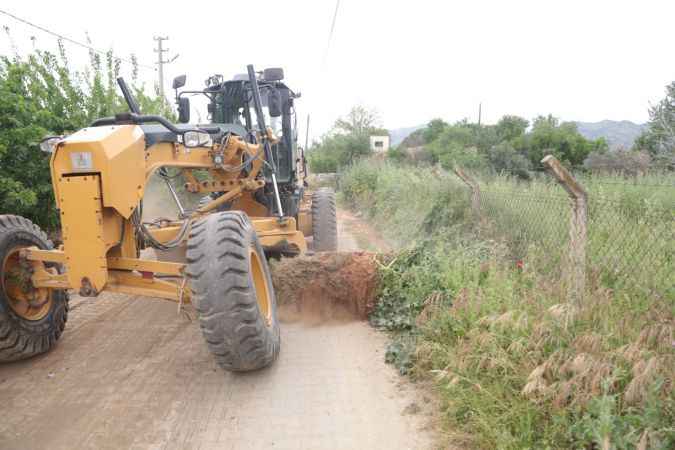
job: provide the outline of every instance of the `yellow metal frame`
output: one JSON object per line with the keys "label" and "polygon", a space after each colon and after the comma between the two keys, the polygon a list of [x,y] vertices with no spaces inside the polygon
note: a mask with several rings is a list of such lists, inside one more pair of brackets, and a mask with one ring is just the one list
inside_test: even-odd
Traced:
{"label": "yellow metal frame", "polygon": [[[160,167],[180,167],[187,182],[184,187],[191,192],[225,192],[221,196],[196,211],[187,220],[196,220],[214,210],[222,203],[232,201],[232,209],[241,210],[248,214],[263,247],[299,253],[306,252],[305,232],[308,228],[308,208],[300,208],[301,232],[294,217],[277,218],[268,216],[267,208],[256,201],[252,193],[266,185],[258,176],[265,160],[261,145],[249,143],[234,135],[223,144],[216,144],[211,147],[186,148],[180,143],[158,143],[146,148],[144,134],[137,125],[119,125],[83,129],[62,141],[53,153],[50,165],[56,201],[61,213],[63,245],[57,250],[41,250],[35,247],[23,249],[20,257],[32,262],[34,269],[31,280],[35,288],[74,289],[84,296],[95,296],[105,290],[130,294],[156,297],[186,303],[190,302],[190,290],[185,277],[185,264],[141,259],[137,246],[136,231],[131,219],[144,194],[148,178]],[[160,242],[168,242],[178,235],[182,222],[170,222],[148,229],[153,237]],[[63,275],[46,269],[44,263],[64,264],[66,271]],[[209,171],[210,179],[199,181],[191,172],[196,169]],[[252,161],[246,176],[238,170],[245,158]],[[214,165],[215,156],[224,162],[220,165]]]}

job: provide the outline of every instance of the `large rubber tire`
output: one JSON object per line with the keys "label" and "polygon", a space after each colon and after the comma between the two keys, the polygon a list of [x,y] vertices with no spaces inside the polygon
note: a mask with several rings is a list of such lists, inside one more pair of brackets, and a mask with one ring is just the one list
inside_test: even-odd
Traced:
{"label": "large rubber tire", "polygon": [[328,188],[322,188],[312,194],[312,221],[313,243],[313,249],[318,252],[331,251],[336,251],[338,246],[336,207],[335,195],[332,189]]}
{"label": "large rubber tire", "polygon": [[187,246],[187,271],[195,305],[198,312],[201,330],[209,348],[223,368],[230,371],[247,371],[260,369],[269,365],[277,358],[280,350],[280,333],[276,307],[276,301],[271,278],[265,255],[256,233],[247,215],[239,211],[228,211],[208,215],[192,227]]}
{"label": "large rubber tire", "polygon": [[[52,290],[50,294],[52,297],[49,309],[44,316],[36,320],[30,320],[18,315],[10,305],[10,300],[5,290],[5,267],[0,267],[0,362],[19,360],[46,352],[55,346],[65,327],[68,311],[68,294],[62,290]],[[22,217],[11,215],[0,215],[0,266],[4,265],[10,253],[15,253],[18,248],[36,246],[41,249],[52,249],[53,246],[43,231],[29,220]]]}

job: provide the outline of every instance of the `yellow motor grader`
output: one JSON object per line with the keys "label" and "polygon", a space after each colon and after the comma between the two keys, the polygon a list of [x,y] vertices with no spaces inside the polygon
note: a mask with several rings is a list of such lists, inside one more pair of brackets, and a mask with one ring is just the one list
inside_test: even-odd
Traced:
{"label": "yellow motor grader", "polygon": [[[295,255],[307,251],[306,238],[312,236],[314,251],[336,250],[337,240],[334,194],[328,190],[306,193],[304,157],[298,153],[294,102],[299,96],[285,85],[281,68],[256,72],[250,64],[246,75],[226,81],[220,76],[210,77],[204,90],[177,92],[185,83],[184,75],[174,80],[180,123],[174,124],[160,116],[143,115],[123,79],[117,79],[130,112],[99,120],[69,136],[48,138],[40,146],[52,153],[50,163],[53,188],[60,216],[63,244],[54,249],[44,232],[24,217],[0,214],[0,362],[21,359],[50,350],[62,334],[67,320],[69,289],[90,298],[107,291],[165,299],[180,303],[194,303],[205,340],[221,366],[232,371],[256,370],[272,363],[279,353],[280,341],[275,295],[267,262],[270,253]],[[143,221],[142,204],[149,178],[156,173],[166,180],[181,213],[175,220]],[[192,126],[188,123],[190,95],[205,95],[209,100],[210,124]],[[183,190],[205,196],[195,210],[184,208],[170,180],[169,170],[183,176]],[[186,263],[141,258],[142,248],[152,247],[160,254],[185,247]],[[278,133],[266,125],[266,119],[279,127]]]}

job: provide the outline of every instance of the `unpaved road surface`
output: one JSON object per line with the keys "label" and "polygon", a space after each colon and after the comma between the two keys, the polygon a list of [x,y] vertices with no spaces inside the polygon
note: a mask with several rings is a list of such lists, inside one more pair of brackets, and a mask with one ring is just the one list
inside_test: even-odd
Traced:
{"label": "unpaved road surface", "polygon": [[[385,336],[359,321],[310,325],[301,322],[282,323],[282,349],[279,359],[270,369],[248,374],[230,374],[217,367],[202,339],[197,323],[177,314],[176,305],[165,301],[106,293],[95,299],[72,298],[69,324],[59,344],[51,353],[25,361],[0,365],[0,449],[338,449],[425,449],[433,446],[425,398],[384,363]],[[341,240],[344,250],[354,250],[357,241],[347,228],[357,219],[341,212]]]}

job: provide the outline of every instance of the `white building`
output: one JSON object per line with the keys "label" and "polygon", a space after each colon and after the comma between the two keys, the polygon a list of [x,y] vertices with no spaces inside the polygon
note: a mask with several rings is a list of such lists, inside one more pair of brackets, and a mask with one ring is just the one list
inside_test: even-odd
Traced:
{"label": "white building", "polygon": [[381,153],[386,152],[389,148],[390,144],[390,140],[389,136],[385,135],[386,136],[370,136],[370,147],[373,152],[377,153]]}

